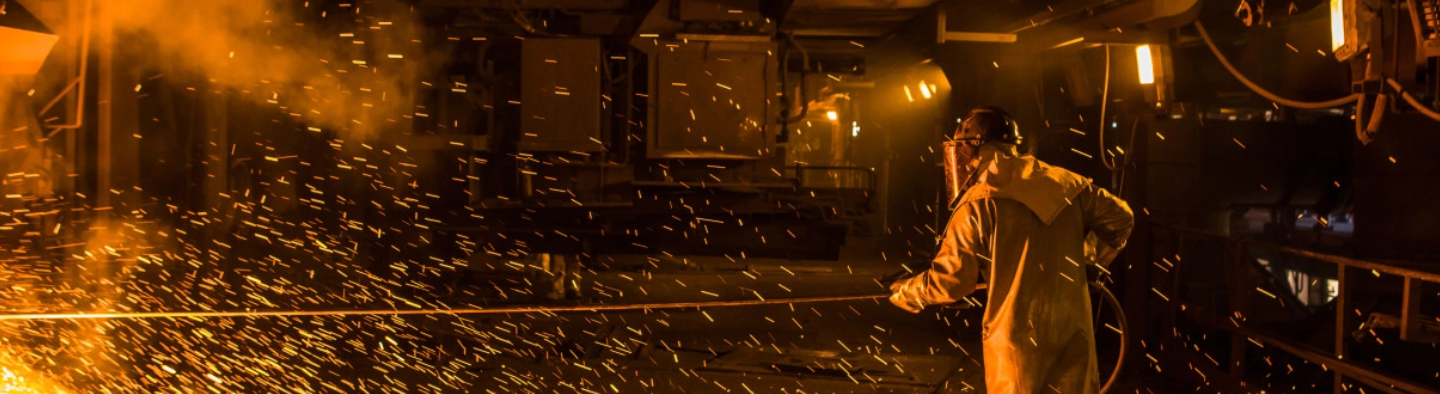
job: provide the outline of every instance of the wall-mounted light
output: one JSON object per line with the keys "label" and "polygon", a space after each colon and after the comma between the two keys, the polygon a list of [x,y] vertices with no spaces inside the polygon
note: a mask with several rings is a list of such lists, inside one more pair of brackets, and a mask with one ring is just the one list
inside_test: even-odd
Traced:
{"label": "wall-mounted light", "polygon": [[1372,29],[1380,20],[1377,10],[1381,8],[1378,0],[1330,0],[1330,25],[1332,50],[1338,61],[1346,61],[1360,53],[1366,51],[1376,29]]}
{"label": "wall-mounted light", "polygon": [[851,129],[852,133],[852,137],[858,137],[858,135],[860,131],[860,126],[858,125],[858,121],[852,121],[852,127]]}
{"label": "wall-mounted light", "polygon": [[1143,44],[1135,47],[1137,70],[1138,78],[1147,103],[1162,103],[1173,99],[1171,90],[1174,80],[1171,61],[1171,57],[1168,45],[1158,44]]}
{"label": "wall-mounted light", "polygon": [[921,80],[918,85],[920,91],[922,95],[926,100],[932,98],[932,94],[931,87]]}
{"label": "wall-mounted light", "polygon": [[1340,49],[1346,42],[1346,36],[1344,19],[1344,0],[1330,0],[1330,24],[1332,44],[1332,52]]}
{"label": "wall-mounted light", "polygon": [[909,87],[910,86],[902,86],[908,101],[911,102],[915,102],[914,97]]}
{"label": "wall-mounted light", "polygon": [[1154,63],[1152,57],[1151,49],[1150,45],[1141,45],[1136,47],[1136,55],[1138,66],[1139,80],[1142,85],[1150,85],[1155,82]]}
{"label": "wall-mounted light", "polygon": [[835,121],[838,120],[838,114],[836,111],[832,110],[831,111],[827,111],[826,116],[829,120]]}

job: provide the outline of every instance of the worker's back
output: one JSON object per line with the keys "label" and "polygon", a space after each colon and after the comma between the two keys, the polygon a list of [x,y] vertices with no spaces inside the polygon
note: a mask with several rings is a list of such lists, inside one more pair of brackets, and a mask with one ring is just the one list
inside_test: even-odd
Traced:
{"label": "worker's back", "polygon": [[1049,166],[1032,157],[982,149],[982,172],[976,183],[963,194],[951,219],[931,269],[897,285],[897,306],[947,303],[972,292],[982,270],[990,284],[984,324],[985,363],[988,393],[1098,393],[1099,381],[1085,265],[1091,262],[1084,254],[1086,233],[1094,232],[1101,243],[1115,249],[1122,247],[1133,225],[1133,216],[1126,204],[1084,178],[1061,168]]}

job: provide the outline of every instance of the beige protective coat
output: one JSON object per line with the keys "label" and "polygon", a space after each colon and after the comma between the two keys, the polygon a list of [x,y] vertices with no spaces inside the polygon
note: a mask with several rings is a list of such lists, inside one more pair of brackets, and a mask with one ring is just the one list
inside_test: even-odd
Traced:
{"label": "beige protective coat", "polygon": [[1086,234],[1093,232],[1103,248],[1121,249],[1133,228],[1133,214],[1126,203],[1078,175],[1027,156],[1022,156],[987,145],[982,148],[980,166],[984,171],[976,185],[965,192],[949,223],[939,251],[928,271],[895,283],[892,303],[916,313],[928,305],[952,303],[974,291],[982,269],[989,279],[989,296],[984,321],[984,355],[988,394],[1032,393],[1097,394],[1100,388],[1089,293],[1084,265],[1092,263],[1085,253]]}

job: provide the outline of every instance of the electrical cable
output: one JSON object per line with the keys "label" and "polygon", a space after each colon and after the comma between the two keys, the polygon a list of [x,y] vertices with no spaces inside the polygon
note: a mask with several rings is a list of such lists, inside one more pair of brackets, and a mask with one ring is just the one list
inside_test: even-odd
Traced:
{"label": "electrical cable", "polygon": [[1357,101],[1354,115],[1355,119],[1354,126],[1356,136],[1358,141],[1367,146],[1370,142],[1369,136],[1367,135],[1363,126],[1364,112],[1365,107],[1364,104],[1365,101],[1363,92]]}
{"label": "electrical cable", "polygon": [[1440,122],[1440,113],[1430,108],[1403,89],[1399,82],[1392,78],[1387,78],[1386,82],[1397,92],[1400,94],[1401,98],[1422,114],[1435,120]]}
{"label": "electrical cable", "polygon": [[1320,102],[1304,102],[1287,99],[1279,96],[1259,86],[1247,78],[1234,67],[1218,48],[1211,38],[1201,22],[1193,22],[1203,40],[1222,65],[1238,80],[1254,92],[1278,104],[1293,108],[1310,109],[1321,109],[1341,106],[1358,100],[1361,95],[1353,94],[1341,98]]}
{"label": "electrical cable", "polygon": [[1119,302],[1117,297],[1099,282],[1091,282],[1091,287],[1099,293],[1101,298],[1115,310],[1115,314],[1118,326],[1117,330],[1121,338],[1116,363],[1111,374],[1100,390],[1100,394],[1109,393],[1118,378],[1125,362],[1128,349],[1128,321]]}
{"label": "electrical cable", "polygon": [[1111,68],[1111,45],[1105,45],[1105,63],[1104,84],[1102,92],[1102,99],[1099,122],[1100,128],[1098,136],[1099,150],[1097,153],[1105,167],[1113,172],[1116,168],[1115,163],[1105,158],[1106,149],[1104,143],[1104,136],[1106,124],[1106,115],[1108,104],[1108,95],[1110,86]]}

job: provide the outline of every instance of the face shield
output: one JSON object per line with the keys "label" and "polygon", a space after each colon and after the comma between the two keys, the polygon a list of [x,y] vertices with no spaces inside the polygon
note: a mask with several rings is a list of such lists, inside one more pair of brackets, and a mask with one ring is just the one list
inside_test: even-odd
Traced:
{"label": "face shield", "polygon": [[961,138],[944,142],[943,149],[947,201],[949,206],[953,207],[965,190],[969,188],[975,180],[976,164],[980,142],[980,138]]}
{"label": "face shield", "polygon": [[961,123],[955,132],[953,139],[944,143],[943,148],[945,165],[946,189],[949,205],[953,208],[965,191],[978,180],[979,159],[981,146],[987,143],[1019,144],[1022,140],[1018,127],[1010,116],[1001,109],[990,107],[973,109]]}

